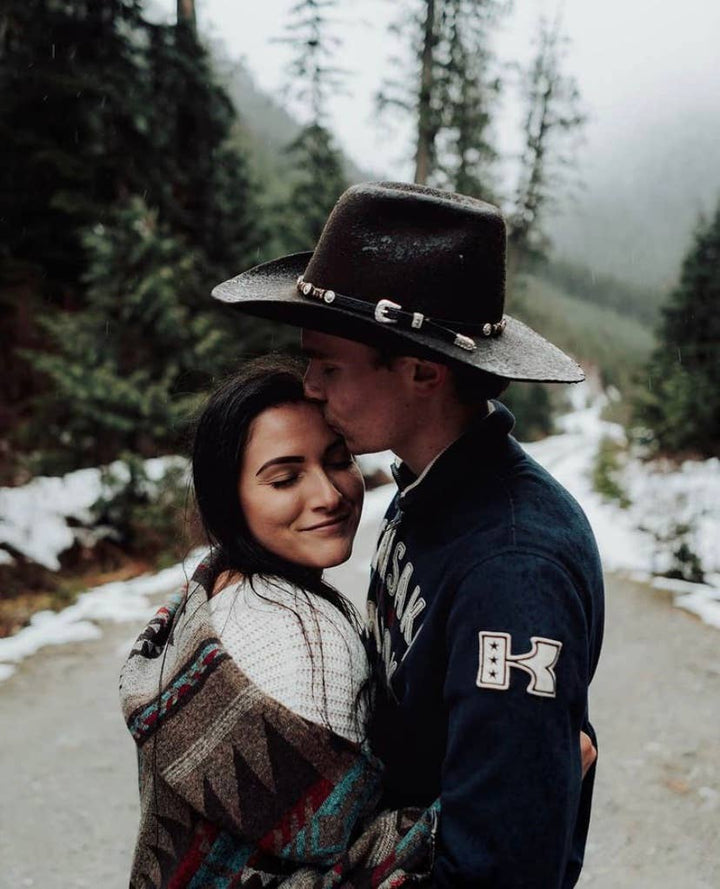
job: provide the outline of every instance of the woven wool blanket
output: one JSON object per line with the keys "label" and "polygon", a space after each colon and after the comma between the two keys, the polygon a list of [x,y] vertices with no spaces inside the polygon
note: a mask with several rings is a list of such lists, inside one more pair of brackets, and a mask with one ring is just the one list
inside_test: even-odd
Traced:
{"label": "woven wool blanket", "polygon": [[130,889],[228,889],[235,887],[299,889],[328,889],[332,887],[393,889],[407,884],[428,885],[438,808],[376,812],[381,792],[381,765],[367,750],[288,710],[253,684],[225,650],[211,622],[208,600],[217,572],[210,560],[199,566],[187,588],[160,609],[133,646],[121,673],[120,692],[124,717],[138,748],[141,818],[130,880]]}

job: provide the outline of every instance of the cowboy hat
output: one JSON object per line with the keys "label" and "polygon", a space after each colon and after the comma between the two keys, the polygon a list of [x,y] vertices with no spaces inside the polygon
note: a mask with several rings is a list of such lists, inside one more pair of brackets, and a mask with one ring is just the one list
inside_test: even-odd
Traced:
{"label": "cowboy hat", "polygon": [[326,223],[314,252],[293,254],[257,266],[213,288],[212,296],[247,313],[374,344],[391,342],[394,347],[437,360],[472,367],[511,380],[550,382],[579,382],[585,377],[576,362],[525,324],[504,313],[506,232],[502,215],[494,205],[462,195],[414,185],[381,182],[354,185],[341,196]]}

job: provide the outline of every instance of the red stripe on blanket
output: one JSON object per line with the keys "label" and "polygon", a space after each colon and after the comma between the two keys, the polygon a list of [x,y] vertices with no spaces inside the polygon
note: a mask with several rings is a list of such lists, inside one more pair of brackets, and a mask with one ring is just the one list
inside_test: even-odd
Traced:
{"label": "red stripe on blanket", "polygon": [[185,889],[189,884],[205,858],[210,851],[215,840],[220,831],[219,827],[203,820],[197,828],[193,838],[192,844],[174,872],[166,889]]}
{"label": "red stripe on blanket", "polygon": [[332,792],[335,786],[330,780],[323,778],[309,789],[283,817],[281,821],[259,841],[258,848],[264,852],[277,855],[289,843],[294,840],[298,833],[315,814],[322,804]]}
{"label": "red stripe on blanket", "polygon": [[[393,851],[389,856],[373,869],[371,876],[370,883],[371,887],[378,887],[392,870],[396,862],[396,855]],[[402,874],[389,884],[390,889],[401,886],[405,883],[405,878]]]}

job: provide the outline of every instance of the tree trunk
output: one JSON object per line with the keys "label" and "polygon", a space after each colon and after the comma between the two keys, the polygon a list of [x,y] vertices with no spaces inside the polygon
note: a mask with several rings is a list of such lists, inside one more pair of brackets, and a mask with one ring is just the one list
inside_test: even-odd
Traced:
{"label": "tree trunk", "polygon": [[421,78],[418,107],[418,134],[416,156],[416,165],[414,181],[417,184],[426,184],[430,175],[434,136],[432,116],[433,66],[433,53],[435,42],[435,0],[426,0],[426,18],[424,28],[424,37],[421,64]]}
{"label": "tree trunk", "polygon": [[196,32],[196,19],[195,4],[194,0],[177,0],[176,8],[177,12],[177,24],[182,23],[188,27],[195,36]]}

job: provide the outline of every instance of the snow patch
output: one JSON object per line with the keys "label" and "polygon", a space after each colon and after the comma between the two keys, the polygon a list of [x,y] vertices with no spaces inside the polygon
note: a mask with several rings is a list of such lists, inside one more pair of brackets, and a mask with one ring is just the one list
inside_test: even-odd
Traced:
{"label": "snow patch", "polygon": [[102,632],[96,622],[103,621],[116,622],[133,621],[138,623],[149,620],[155,609],[151,598],[168,594],[181,587],[189,578],[204,554],[205,550],[194,552],[183,562],[155,574],[143,575],[128,581],[111,582],[94,588],[82,594],[75,604],[59,612],[43,611],[35,614],[28,625],[13,636],[0,640],[0,681],[13,674],[13,666],[46,646],[101,638]]}
{"label": "snow patch", "polygon": [[395,461],[395,455],[390,451],[377,452],[379,453],[364,454],[357,456],[356,460],[364,476],[370,476],[376,472],[381,471],[391,477],[391,466]]}
{"label": "snow patch", "polygon": [[[677,606],[693,612],[710,625],[720,628],[720,460],[686,461],[678,468],[658,461],[647,463],[630,457],[618,473],[618,482],[632,503],[626,510],[592,490],[592,473],[597,452],[602,440],[608,438],[621,444],[625,443],[625,433],[621,426],[600,419],[608,397],[602,396],[557,420],[561,433],[523,447],[577,498],[586,513],[595,534],[605,570],[629,574],[633,578],[676,593],[674,602]],[[685,538],[706,572],[705,584],[695,584],[655,576],[671,567],[673,550],[678,546],[677,527],[684,525],[688,528]],[[576,405],[583,405],[583,384],[574,387]]]}
{"label": "snow patch", "polygon": [[[62,477],[37,477],[24,486],[0,489],[0,544],[8,544],[28,559],[54,571],[60,568],[59,556],[71,547],[81,536],[83,544],[88,542],[87,535],[93,531],[87,527],[73,528],[66,523],[69,518],[84,526],[92,524],[91,508],[103,493],[102,472],[101,468],[88,468],[72,472]],[[158,482],[171,467],[187,467],[187,461],[177,457],[160,457],[145,461],[145,470],[151,482]],[[128,466],[120,460],[108,467],[118,479],[129,478]]]}
{"label": "snow patch", "polygon": [[720,629],[720,577],[713,576],[714,585],[692,583],[682,580],[663,577],[652,577],[648,581],[654,588],[674,592],[674,605],[693,613],[706,623]]}

